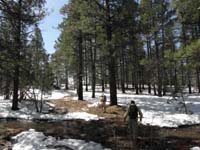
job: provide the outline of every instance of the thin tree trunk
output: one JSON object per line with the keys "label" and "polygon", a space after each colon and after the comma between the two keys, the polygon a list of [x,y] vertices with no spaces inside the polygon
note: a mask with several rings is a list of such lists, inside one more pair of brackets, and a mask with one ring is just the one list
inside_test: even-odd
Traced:
{"label": "thin tree trunk", "polygon": [[[150,60],[151,58],[151,41],[150,37],[147,37],[147,55]],[[149,68],[148,70],[148,74],[147,78],[148,82],[147,80],[148,84],[148,93],[151,94],[151,72]]]}
{"label": "thin tree trunk", "polygon": [[85,42],[84,40],[85,45],[84,50],[85,48],[85,54],[84,52],[85,56],[84,55],[85,59],[85,66],[84,64],[85,68],[85,91],[88,91],[88,69],[89,59],[88,61],[89,57],[88,59],[89,55],[88,57],[86,50],[87,50],[87,40],[85,35]]}
{"label": "thin tree trunk", "polygon": [[[94,50],[92,47],[91,53],[92,63],[91,68],[92,66],[92,98],[95,98],[95,92],[96,88],[95,90],[96,84],[96,64],[95,66],[96,60],[96,46],[94,48]],[[95,39],[95,46],[96,45],[96,41]]]}
{"label": "thin tree trunk", "polygon": [[154,95],[157,95],[156,87],[155,83],[153,87],[154,91]]}
{"label": "thin tree trunk", "polygon": [[151,94],[151,83],[148,83],[148,93]]}
{"label": "thin tree trunk", "polygon": [[[133,80],[131,82],[132,83],[132,89],[133,89],[133,91],[135,90],[135,82],[134,82],[134,72],[132,71],[132,73],[131,73],[131,79]],[[132,69],[133,70],[133,69]]]}
{"label": "thin tree trunk", "polygon": [[161,97],[162,95],[162,78],[161,74],[160,59],[159,48],[157,40],[157,33],[154,34],[155,38],[155,41],[154,39],[156,51],[157,66],[157,86],[158,96]]}
{"label": "thin tree trunk", "polygon": [[125,77],[126,85],[126,89],[130,88],[129,87],[129,72],[128,63],[129,62],[125,61]]}
{"label": "thin tree trunk", "polygon": [[5,100],[10,99],[10,80],[8,79],[6,79],[6,84],[5,82],[6,86],[5,84],[5,90],[4,95],[5,93],[5,99],[7,99]]}
{"label": "thin tree trunk", "polygon": [[106,91],[105,90],[105,80],[104,75],[103,62],[101,62],[101,80],[102,92]]}
{"label": "thin tree trunk", "polygon": [[69,89],[69,85],[68,74],[68,67],[65,67],[65,90],[68,90]]}
{"label": "thin tree trunk", "polygon": [[88,69],[86,64],[85,67],[85,90],[88,91]]}
{"label": "thin tree trunk", "polygon": [[190,74],[188,70],[187,74],[188,78],[188,88],[189,94],[192,94],[191,79]]}
{"label": "thin tree trunk", "polygon": [[200,82],[199,73],[199,69],[200,68],[196,67],[196,73],[197,81],[198,93],[200,93]]}
{"label": "thin tree trunk", "polygon": [[125,78],[124,74],[125,70],[124,67],[125,63],[124,56],[124,52],[122,48],[121,52],[122,56],[121,54],[121,60],[120,67],[121,81],[120,79],[121,83],[121,87],[122,93],[125,93]]}
{"label": "thin tree trunk", "polygon": [[14,70],[13,86],[13,97],[12,106],[12,110],[18,110],[19,109],[18,106],[18,96],[19,82],[19,66],[17,63]]}

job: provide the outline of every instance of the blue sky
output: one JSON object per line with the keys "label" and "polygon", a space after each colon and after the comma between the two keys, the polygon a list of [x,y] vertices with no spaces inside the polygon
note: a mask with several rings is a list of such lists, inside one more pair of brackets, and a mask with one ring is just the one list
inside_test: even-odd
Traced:
{"label": "blue sky", "polygon": [[46,0],[46,8],[48,9],[49,15],[45,17],[45,19],[41,21],[40,26],[42,32],[43,38],[45,44],[45,48],[47,51],[47,52],[52,54],[55,50],[54,48],[55,40],[57,40],[58,37],[60,33],[58,29],[57,30],[58,24],[62,21],[62,17],[63,17],[59,12],[60,8],[65,4],[68,3],[68,0]]}

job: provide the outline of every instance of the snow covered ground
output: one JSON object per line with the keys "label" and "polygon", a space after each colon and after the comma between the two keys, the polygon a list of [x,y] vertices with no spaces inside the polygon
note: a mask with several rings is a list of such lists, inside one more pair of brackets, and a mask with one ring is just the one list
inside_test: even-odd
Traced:
{"label": "snow covered ground", "polygon": [[14,137],[12,138],[15,144],[13,144],[12,150],[58,150],[62,149],[79,150],[111,150],[107,148],[103,148],[103,146],[102,145],[91,141],[87,142],[83,140],[71,139],[64,139],[60,140],[55,138],[51,136],[46,136],[41,132],[37,132],[33,129],[28,129],[30,130],[26,131],[20,133]]}
{"label": "snow covered ground", "polygon": [[[145,124],[155,125],[163,127],[176,127],[182,125],[200,124],[200,96],[189,96],[185,97],[187,107],[189,114],[184,114],[184,109],[180,109],[181,107],[180,101],[174,101],[170,100],[171,98],[167,96],[161,97],[154,96],[150,95],[135,95],[130,93],[123,94],[118,91],[118,101],[119,105],[127,106],[133,99],[141,109],[144,117],[142,123]],[[33,108],[33,104],[23,104],[19,107],[23,108],[18,111],[10,111],[11,105],[11,101],[1,100],[4,97],[0,97],[0,114],[0,118],[10,118],[33,119],[50,119],[61,120],[76,119],[93,120],[97,120],[101,118],[96,115],[90,114],[83,112],[78,112],[62,114],[44,114],[36,113]],[[98,92],[96,94],[96,98],[91,98],[91,92],[84,92],[84,99],[89,101],[91,104],[87,107],[96,107],[98,104],[99,95],[100,96],[103,94],[107,96],[107,103],[108,105],[110,100],[108,91],[104,93]],[[51,95],[45,95],[45,99],[54,100],[62,98],[66,96],[75,95],[75,91],[74,91],[54,90]],[[77,100],[77,97],[73,97],[74,100]],[[49,109],[46,105],[44,109]]]}
{"label": "snow covered ground", "polygon": [[[146,124],[169,127],[176,127],[180,125],[200,124],[200,96],[189,96],[185,97],[187,107],[189,114],[185,114],[183,109],[179,109],[181,105],[179,100],[177,101],[172,101],[170,97],[160,97],[149,95],[135,95],[129,92],[125,94],[118,92],[118,101],[119,105],[126,106],[130,103],[131,100],[134,100],[141,109],[144,117],[142,123]],[[87,142],[82,140],[68,139],[58,140],[53,137],[47,136],[40,132],[36,132],[33,128],[28,131],[25,131],[19,134],[14,138],[15,143],[13,146],[13,150],[43,150],[55,150],[59,147],[66,147],[70,148],[74,150],[101,150],[105,149],[99,144],[92,142]],[[0,118],[9,118],[32,119],[47,119],[62,120],[75,119],[94,120],[103,119],[96,115],[85,113],[87,112],[79,112],[60,114],[55,114],[49,113],[44,114],[36,113],[34,107],[33,103],[21,103],[20,106],[21,109],[18,111],[11,111],[11,100],[3,100],[3,96],[0,96]],[[49,101],[54,100],[60,99],[66,96],[71,96],[72,94],[74,100],[78,99],[74,96],[76,91],[68,91],[66,92],[62,90],[58,91],[54,90],[51,95],[45,95],[44,98]],[[97,107],[98,103],[99,96],[103,94],[107,96],[107,103],[108,105],[110,100],[108,91],[104,93],[98,92],[96,94],[96,98],[91,98],[91,92],[84,92],[84,99],[89,101],[91,103],[88,107]],[[200,150],[200,147],[194,147],[189,150]],[[44,109],[48,110],[50,106],[45,105]]]}
{"label": "snow covered ground", "polygon": [[[184,114],[184,109],[180,109],[181,107],[180,101],[174,101],[170,100],[171,98],[167,96],[163,97],[159,97],[150,95],[135,95],[130,93],[123,94],[118,91],[118,101],[119,105],[127,106],[133,99],[141,109],[144,117],[142,123],[145,124],[155,125],[163,127],[176,127],[182,125],[200,124],[200,96],[189,96],[185,97],[187,107],[189,114]],[[10,118],[33,119],[51,119],[60,120],[77,119],[92,120],[96,120],[101,119],[97,115],[89,114],[85,112],[78,112],[62,114],[44,114],[36,113],[33,108],[33,104],[21,104],[21,109],[18,111],[10,111],[11,105],[11,101],[2,100],[3,97],[0,97],[0,118]],[[96,107],[98,104],[99,95],[100,96],[103,94],[107,96],[107,103],[108,105],[110,100],[108,92],[104,93],[98,92],[96,94],[96,98],[91,98],[91,92],[84,92],[84,99],[89,101],[91,103],[88,107]],[[66,96],[75,95],[75,91],[68,91],[60,90],[62,91],[54,90],[51,95],[45,95],[45,99],[51,100],[54,99],[54,100],[62,98]],[[74,101],[78,97],[73,97]],[[45,104],[45,109],[49,109],[48,108]]]}
{"label": "snow covered ground", "polygon": [[[11,109],[11,105],[12,105],[10,100],[0,100],[0,118],[14,118],[31,120],[35,119],[46,120],[50,119],[55,120],[63,120],[78,119],[82,119],[87,121],[92,120],[98,120],[101,118],[96,115],[92,114],[91,114],[84,112],[71,112],[62,114],[46,113],[37,113],[34,107],[34,103],[20,103],[19,107],[22,108],[18,111],[12,111]],[[48,105],[44,105],[44,111],[46,108],[46,110],[48,109]]]}
{"label": "snow covered ground", "polygon": [[[177,127],[181,125],[186,125],[199,124],[200,122],[200,96],[188,96],[184,97],[186,101],[186,104],[189,114],[185,114],[184,108],[182,106],[181,99],[174,102],[170,96],[159,97],[151,95],[135,95],[129,92],[126,93],[128,94],[122,94],[119,90],[118,92],[118,104],[123,106],[127,106],[130,102],[133,99],[136,103],[141,109],[143,114],[143,118],[142,123],[145,124],[154,125],[162,127]],[[89,107],[96,107],[98,104],[98,99],[102,94],[101,92],[97,93],[96,94],[96,98],[94,99],[91,98],[91,92],[84,92],[84,99],[89,101],[94,104],[89,105]],[[103,94],[107,96],[107,103],[108,105],[110,100],[108,92],[104,93]],[[78,97],[74,97],[75,100]]]}
{"label": "snow covered ground", "polygon": [[189,149],[191,150],[200,150],[200,147],[196,147],[198,146],[191,148]]}

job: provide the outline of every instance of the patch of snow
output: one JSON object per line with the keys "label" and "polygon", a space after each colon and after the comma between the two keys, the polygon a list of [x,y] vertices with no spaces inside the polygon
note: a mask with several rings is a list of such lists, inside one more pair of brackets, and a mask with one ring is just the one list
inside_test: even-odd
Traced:
{"label": "patch of snow", "polygon": [[[190,95],[185,97],[185,102],[190,113],[191,114],[185,114],[184,109],[180,110],[180,101],[173,101],[171,97],[167,96],[159,97],[151,95],[135,95],[129,90],[125,95],[118,90],[118,104],[122,106],[127,106],[133,99],[139,107],[143,113],[143,118],[142,123],[164,127],[176,127],[182,125],[200,124],[200,96],[196,95]],[[64,120],[76,118],[77,119],[81,119],[85,117],[85,120],[94,119],[94,120],[99,119],[99,117],[91,114],[85,115],[85,113],[80,112],[76,112],[76,114],[71,113],[59,115],[57,114],[39,114],[35,112],[33,105],[21,105],[22,110],[14,112],[10,110],[11,106],[11,101],[0,100],[0,118],[4,118],[9,117],[13,118],[34,119],[36,118],[41,119],[50,119],[50,118],[58,120]],[[110,101],[109,91],[105,91],[104,93],[96,91],[96,98],[91,98],[92,92],[83,92],[84,99],[90,103],[87,107],[97,107],[99,103],[99,98],[103,93],[107,98],[107,106]],[[65,91],[63,90],[54,90],[51,95],[50,95],[45,98],[49,101],[62,98],[65,96],[71,96],[73,100],[77,100],[77,96],[75,95],[76,91],[74,90]],[[44,107],[48,110],[47,106]],[[0,99],[4,97],[1,96]],[[53,107],[52,105],[48,107]],[[82,110],[83,112],[86,110]]]}
{"label": "patch of snow", "polygon": [[200,150],[200,147],[196,147],[198,146],[191,148],[189,149],[191,150]]}
{"label": "patch of snow", "polygon": [[94,141],[87,142],[83,140],[74,139],[70,139],[56,140],[56,138],[51,136],[46,136],[41,132],[37,132],[33,129],[29,129],[29,131],[25,131],[20,133],[12,138],[14,140],[14,144],[13,145],[12,150],[51,150],[57,150],[63,147],[64,148],[66,148],[74,150],[110,150],[112,149],[105,148],[100,144],[93,142]]}
{"label": "patch of snow", "polygon": [[[70,95],[69,93],[68,93],[64,90],[55,90],[51,91],[47,92],[49,93],[44,93],[42,97],[44,98],[42,99],[49,100],[55,100],[63,98]],[[40,100],[41,96],[41,91],[38,89],[31,89],[27,92],[28,96],[27,95],[28,99],[30,97],[34,97],[35,94],[37,100]]]}
{"label": "patch of snow", "polygon": [[[124,94],[119,91],[118,92],[118,104],[122,106],[128,106],[128,104],[132,101],[130,100],[134,100],[143,113],[143,118],[142,123],[145,124],[153,125],[163,127],[177,127],[181,125],[186,125],[199,124],[200,122],[200,96],[190,96],[186,97],[186,104],[190,114],[185,114],[183,109],[180,110],[180,101],[174,101],[170,99],[173,99],[169,96],[165,96],[161,97],[150,95],[135,95],[129,91],[128,90],[126,94]],[[96,94],[96,98],[91,98],[92,93],[90,92],[84,92],[84,100],[86,100],[92,103],[87,106],[90,107],[97,107],[97,106],[99,102],[99,98],[102,94],[106,95],[107,99],[107,103],[109,103],[110,99],[109,93],[107,92],[101,93],[103,92],[97,92]],[[169,104],[169,100],[171,100],[170,102]]]}
{"label": "patch of snow", "polygon": [[3,100],[5,98],[2,96],[0,96],[0,100]]}
{"label": "patch of snow", "polygon": [[99,102],[95,102],[87,105],[89,108],[93,107],[97,108],[99,104]]}
{"label": "patch of snow", "polygon": [[71,95],[64,90],[53,90],[51,94],[51,95],[46,96],[46,99],[51,100],[61,99],[62,98],[66,96],[70,96]]}
{"label": "patch of snow", "polygon": [[[31,120],[34,119],[51,120],[65,120],[78,119],[82,119],[88,121],[93,120],[97,120],[102,119],[104,118],[101,118],[96,115],[91,114],[84,112],[71,112],[63,114],[57,114],[51,113],[45,114],[41,113],[37,113],[34,107],[34,103],[27,102],[23,101],[19,105],[21,109],[17,111],[12,111],[11,108],[12,104],[10,100],[2,100],[4,101],[0,101],[0,118],[14,118]],[[47,109],[48,111],[48,106],[44,104],[44,109]]]}

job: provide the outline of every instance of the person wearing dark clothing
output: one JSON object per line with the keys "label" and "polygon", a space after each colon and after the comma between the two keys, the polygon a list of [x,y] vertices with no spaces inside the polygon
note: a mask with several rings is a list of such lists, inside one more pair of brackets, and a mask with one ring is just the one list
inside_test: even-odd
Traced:
{"label": "person wearing dark clothing", "polygon": [[124,120],[125,122],[128,117],[128,123],[130,132],[131,138],[133,141],[136,141],[138,129],[138,119],[141,123],[143,116],[143,115],[141,111],[136,105],[134,101],[131,101],[131,103],[128,107],[124,115]]}

